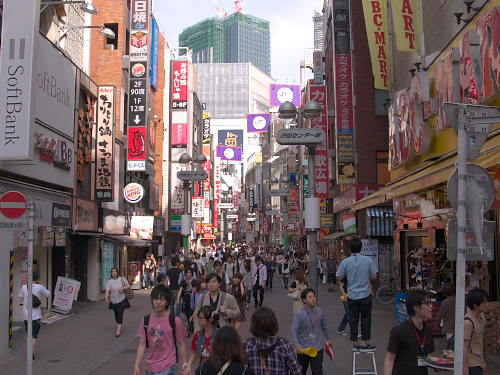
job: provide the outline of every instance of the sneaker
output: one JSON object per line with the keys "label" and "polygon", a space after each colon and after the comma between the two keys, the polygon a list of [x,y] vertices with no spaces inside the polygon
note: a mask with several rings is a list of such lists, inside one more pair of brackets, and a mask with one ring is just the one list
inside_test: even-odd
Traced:
{"label": "sneaker", "polygon": [[363,337],[362,336],[361,334],[358,334],[357,338],[358,336],[358,339]]}
{"label": "sneaker", "polygon": [[342,330],[343,331],[338,330],[337,333],[343,336],[346,336],[348,334],[346,332]]}
{"label": "sneaker", "polygon": [[372,344],[367,343],[365,346],[361,346],[359,350],[361,352],[369,352],[374,351],[376,350],[376,346],[370,345]]}
{"label": "sneaker", "polygon": [[355,344],[354,343],[352,350],[354,352],[359,352],[362,347],[361,345]]}

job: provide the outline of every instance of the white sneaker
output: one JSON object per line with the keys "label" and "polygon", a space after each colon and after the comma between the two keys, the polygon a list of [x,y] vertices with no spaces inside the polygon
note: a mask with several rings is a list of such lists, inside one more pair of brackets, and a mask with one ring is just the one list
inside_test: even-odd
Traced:
{"label": "white sneaker", "polygon": [[337,333],[343,336],[346,336],[348,334],[344,331],[337,331]]}

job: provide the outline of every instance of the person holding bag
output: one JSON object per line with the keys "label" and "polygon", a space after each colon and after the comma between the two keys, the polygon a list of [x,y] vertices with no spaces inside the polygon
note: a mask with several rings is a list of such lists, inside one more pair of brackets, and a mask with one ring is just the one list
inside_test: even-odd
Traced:
{"label": "person holding bag", "polygon": [[115,316],[115,320],[117,324],[117,330],[115,336],[118,337],[121,335],[122,330],[123,318],[124,310],[130,307],[130,303],[126,297],[124,291],[131,288],[131,285],[124,278],[120,276],[117,268],[113,267],[111,271],[111,278],[108,280],[106,288],[106,294],[105,298],[107,303],[109,303],[108,309],[113,309]]}
{"label": "person holding bag", "polygon": [[[195,375],[252,375],[246,365],[245,355],[240,337],[236,330],[230,326],[225,326],[220,328],[213,340],[211,351],[208,360],[202,363],[200,367],[195,371]],[[184,375],[191,375],[188,370]]]}
{"label": "person holding bag", "polygon": [[290,286],[288,295],[293,299],[293,312],[294,314],[298,311],[303,308],[303,303],[301,297],[302,291],[309,287],[306,281],[306,276],[304,270],[297,270],[294,275],[294,282]]}

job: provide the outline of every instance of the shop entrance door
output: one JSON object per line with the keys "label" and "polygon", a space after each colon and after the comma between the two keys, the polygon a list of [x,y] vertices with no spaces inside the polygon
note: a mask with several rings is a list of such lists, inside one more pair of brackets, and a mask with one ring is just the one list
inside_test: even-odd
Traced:
{"label": "shop entrance door", "polygon": [[428,231],[407,231],[405,232],[401,232],[401,284],[404,290],[407,286],[411,288],[409,270],[409,265],[412,260],[408,258],[412,250],[422,245],[422,238],[428,237]]}

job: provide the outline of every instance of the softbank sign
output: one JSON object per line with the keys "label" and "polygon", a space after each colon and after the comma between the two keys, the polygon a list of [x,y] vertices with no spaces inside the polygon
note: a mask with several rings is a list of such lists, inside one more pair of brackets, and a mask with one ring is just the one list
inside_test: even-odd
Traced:
{"label": "softbank sign", "polygon": [[33,148],[33,138],[30,131],[30,127],[34,122],[34,107],[32,101],[34,95],[35,73],[33,67],[34,55],[37,50],[36,44],[38,33],[40,6],[40,0],[18,0],[14,1],[5,1],[3,5],[2,46],[0,53],[0,160],[28,160],[32,158]]}

